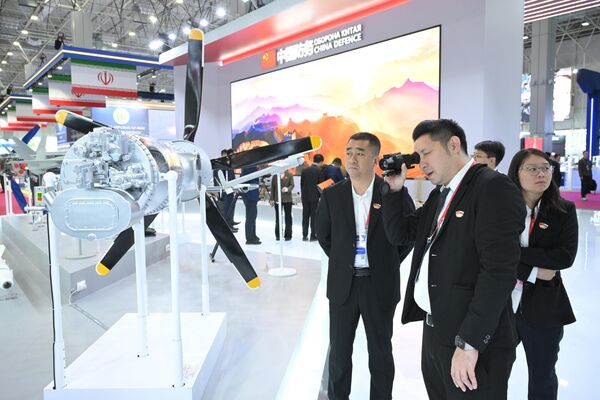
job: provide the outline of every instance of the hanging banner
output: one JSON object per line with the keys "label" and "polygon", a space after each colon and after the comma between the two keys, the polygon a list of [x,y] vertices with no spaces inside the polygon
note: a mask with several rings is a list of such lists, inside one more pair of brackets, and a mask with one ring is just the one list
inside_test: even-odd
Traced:
{"label": "hanging banner", "polygon": [[18,122],[31,122],[35,123],[40,122],[56,122],[54,116],[44,115],[38,115],[33,112],[32,107],[32,103],[29,101],[22,101],[16,100],[16,117]]}
{"label": "hanging banner", "polygon": [[61,75],[53,74],[52,78],[48,78],[48,87],[49,103],[51,106],[92,107],[106,107],[105,96],[99,95],[92,95],[83,93],[72,88],[70,75]]}
{"label": "hanging banner", "polygon": [[71,59],[71,67],[72,85],[73,89],[81,93],[88,94],[137,98],[137,71],[135,65],[128,65],[75,59]]}
{"label": "hanging banner", "polygon": [[[40,87],[36,86],[32,88],[32,110],[34,114],[50,114],[54,115],[58,111],[66,108],[57,106],[51,106],[49,98],[49,89],[45,87]],[[72,107],[67,109],[67,110],[80,115],[83,113],[81,108]]]}
{"label": "hanging banner", "polygon": [[[16,121],[16,115],[14,111],[9,111],[6,118],[0,118],[0,131],[17,131],[21,132],[23,131],[27,132],[37,124],[33,123],[21,122]],[[46,124],[41,124],[44,126]]]}
{"label": "hanging banner", "polygon": [[120,130],[120,131],[143,136],[148,136],[148,110],[141,108],[109,107],[104,108],[92,108],[92,118],[93,120],[115,128]]}

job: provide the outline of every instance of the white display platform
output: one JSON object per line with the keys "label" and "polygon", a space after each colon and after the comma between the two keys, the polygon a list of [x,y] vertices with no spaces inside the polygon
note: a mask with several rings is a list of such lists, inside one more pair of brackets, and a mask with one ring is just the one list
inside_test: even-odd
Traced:
{"label": "white display platform", "polygon": [[171,322],[171,314],[156,313],[147,315],[149,356],[141,358],[136,357],[138,346],[136,342],[138,325],[137,314],[130,313],[125,315],[70,365],[66,368],[65,376],[66,387],[61,390],[52,390],[52,381],[44,390],[44,400],[142,400],[199,400],[202,396],[223,345],[226,333],[225,313],[212,313],[208,315],[197,313],[182,313],[183,375],[184,386],[180,388],[173,388],[173,360]]}

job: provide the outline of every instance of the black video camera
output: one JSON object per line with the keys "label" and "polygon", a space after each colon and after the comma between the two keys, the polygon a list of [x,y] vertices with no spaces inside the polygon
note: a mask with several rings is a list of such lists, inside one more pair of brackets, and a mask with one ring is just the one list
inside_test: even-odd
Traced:
{"label": "black video camera", "polygon": [[416,153],[410,154],[395,153],[393,154],[387,154],[382,157],[379,162],[379,166],[383,172],[383,176],[387,176],[399,174],[401,173],[401,168],[404,163],[408,169],[414,168],[415,164],[419,164],[420,160],[419,154],[415,152]]}

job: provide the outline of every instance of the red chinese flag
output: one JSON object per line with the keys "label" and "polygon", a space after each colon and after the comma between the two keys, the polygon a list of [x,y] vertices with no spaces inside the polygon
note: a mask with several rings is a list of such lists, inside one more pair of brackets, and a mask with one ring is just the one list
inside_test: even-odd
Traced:
{"label": "red chinese flag", "polygon": [[276,58],[276,51],[274,50],[270,50],[262,54],[261,61],[261,66],[263,69],[267,69],[276,67],[277,63]]}

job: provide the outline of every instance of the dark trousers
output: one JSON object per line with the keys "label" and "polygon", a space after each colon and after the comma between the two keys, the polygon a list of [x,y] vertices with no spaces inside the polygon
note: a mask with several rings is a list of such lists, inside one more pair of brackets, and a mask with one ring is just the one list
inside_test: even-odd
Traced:
{"label": "dark trousers", "polygon": [[563,336],[563,327],[549,328],[536,328],[531,326],[517,313],[516,318],[517,331],[519,335],[519,339],[523,344],[526,356],[529,374],[528,395],[528,400],[557,400],[558,380],[555,370],[555,366],[558,359],[559,348],[559,344]]}
{"label": "dark trousers", "polygon": [[421,364],[422,372],[429,399],[434,400],[472,399],[491,400],[505,400],[507,396],[508,382],[512,365],[516,357],[515,349],[488,348],[479,355],[475,370],[478,386],[477,390],[463,392],[454,385],[450,372],[451,368],[451,361],[457,347],[440,345],[434,335],[434,329],[424,323],[423,330],[422,357]]}
{"label": "dark trousers", "polygon": [[246,241],[251,240],[258,239],[256,232],[257,205],[258,201],[256,200],[251,200],[243,199],[246,211],[245,227],[245,231]]}
{"label": "dark trousers", "polygon": [[330,302],[330,339],[328,396],[329,400],[347,400],[351,391],[352,361],[353,344],[359,316],[363,319],[367,340],[369,359],[369,368],[371,376],[370,395],[370,400],[387,400],[392,398],[392,388],[394,376],[394,364],[391,339],[393,332],[393,321],[396,304],[391,304],[386,307],[382,307],[377,298],[377,294],[371,283],[371,277],[354,277],[349,298],[342,306]]}
{"label": "dark trousers", "polygon": [[233,220],[235,212],[235,210],[234,195],[233,193],[229,194],[223,194],[224,210],[224,214],[226,218],[226,220],[230,226],[233,226]]}
{"label": "dark trousers", "polygon": [[580,177],[581,181],[581,197],[586,197],[592,190],[593,184],[593,180],[591,176],[582,176]]}
{"label": "dark trousers", "polygon": [[[284,228],[284,239],[291,239],[292,235],[292,228],[293,224],[292,217],[292,203],[283,203],[284,223],[285,223]],[[275,203],[274,206],[276,218],[275,229],[275,235],[278,240],[280,235],[279,224],[279,207],[277,203]]]}
{"label": "dark trousers", "polygon": [[316,238],[316,232],[315,228],[316,218],[316,210],[318,205],[318,201],[303,201],[302,204],[303,208],[302,221],[302,232],[303,238],[307,238],[309,233],[309,223],[310,225],[310,230],[311,238]]}

